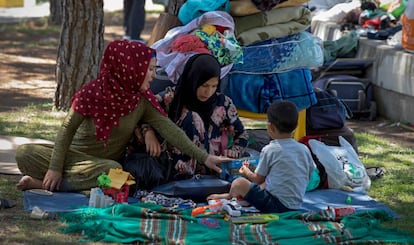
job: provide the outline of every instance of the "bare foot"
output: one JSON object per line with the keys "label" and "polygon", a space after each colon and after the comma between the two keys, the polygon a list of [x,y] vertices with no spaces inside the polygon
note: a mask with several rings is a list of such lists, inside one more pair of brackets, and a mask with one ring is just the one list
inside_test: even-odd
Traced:
{"label": "bare foot", "polygon": [[24,175],[16,185],[16,189],[24,191],[24,190],[33,189],[41,189],[42,187],[42,181],[34,178],[30,176],[26,175],[25,177]]}
{"label": "bare foot", "polygon": [[230,199],[231,197],[229,193],[224,193],[222,194],[212,194],[207,197],[207,200],[211,200],[224,199]]}

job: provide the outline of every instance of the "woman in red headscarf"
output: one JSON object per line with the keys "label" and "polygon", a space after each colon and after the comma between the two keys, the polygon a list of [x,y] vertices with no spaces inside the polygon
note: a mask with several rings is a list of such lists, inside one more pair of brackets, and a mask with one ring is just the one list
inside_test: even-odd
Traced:
{"label": "woman in red headscarf", "polygon": [[16,151],[16,159],[19,169],[24,175],[15,187],[21,190],[39,188],[52,191],[76,191],[87,190],[97,186],[97,177],[103,173],[107,173],[112,168],[122,168],[118,161],[124,153],[128,141],[138,122],[146,123],[156,130],[169,143],[173,145],[202,162],[208,167],[219,172],[220,168],[216,165],[232,159],[207,154],[194,145],[188,138],[185,133],[172,122],[160,106],[149,88],[149,84],[155,76],[155,66],[156,62],[154,50],[139,42],[124,40],[117,40],[110,43],[105,50],[101,64],[98,78],[91,81],[79,89],[72,99],[72,106],[57,135],[54,145],[42,144],[29,144],[21,145]]}

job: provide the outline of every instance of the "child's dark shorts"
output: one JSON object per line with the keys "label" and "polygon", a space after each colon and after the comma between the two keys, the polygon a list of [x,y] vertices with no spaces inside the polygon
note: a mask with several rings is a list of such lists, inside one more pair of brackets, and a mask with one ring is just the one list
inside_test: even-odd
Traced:
{"label": "child's dark shorts", "polygon": [[294,211],[293,209],[289,209],[279,201],[279,199],[274,196],[269,192],[267,190],[263,189],[258,185],[254,183],[251,183],[250,188],[248,192],[243,199],[248,202],[262,212],[267,213],[280,213],[290,211]]}

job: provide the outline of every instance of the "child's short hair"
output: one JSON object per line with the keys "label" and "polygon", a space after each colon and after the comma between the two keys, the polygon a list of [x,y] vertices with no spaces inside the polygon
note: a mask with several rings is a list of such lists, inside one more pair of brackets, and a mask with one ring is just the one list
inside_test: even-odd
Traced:
{"label": "child's short hair", "polygon": [[295,104],[289,101],[279,101],[271,104],[267,110],[267,115],[268,121],[272,124],[282,133],[290,133],[294,131],[297,126],[298,118],[298,113],[297,108]]}

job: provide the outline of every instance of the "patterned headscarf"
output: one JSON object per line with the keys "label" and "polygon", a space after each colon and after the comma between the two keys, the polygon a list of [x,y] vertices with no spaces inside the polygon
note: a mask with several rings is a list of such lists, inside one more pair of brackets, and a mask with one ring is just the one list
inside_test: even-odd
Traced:
{"label": "patterned headscarf", "polygon": [[79,89],[72,98],[72,109],[86,117],[92,117],[96,126],[96,140],[102,140],[106,143],[113,127],[119,125],[120,118],[129,114],[137,107],[142,97],[146,99],[165,116],[166,114],[161,107],[150,89],[143,92],[139,91],[144,80],[151,60],[155,55],[156,51],[139,42],[124,40],[116,40],[109,43],[103,55],[99,74],[97,79],[92,80]]}

